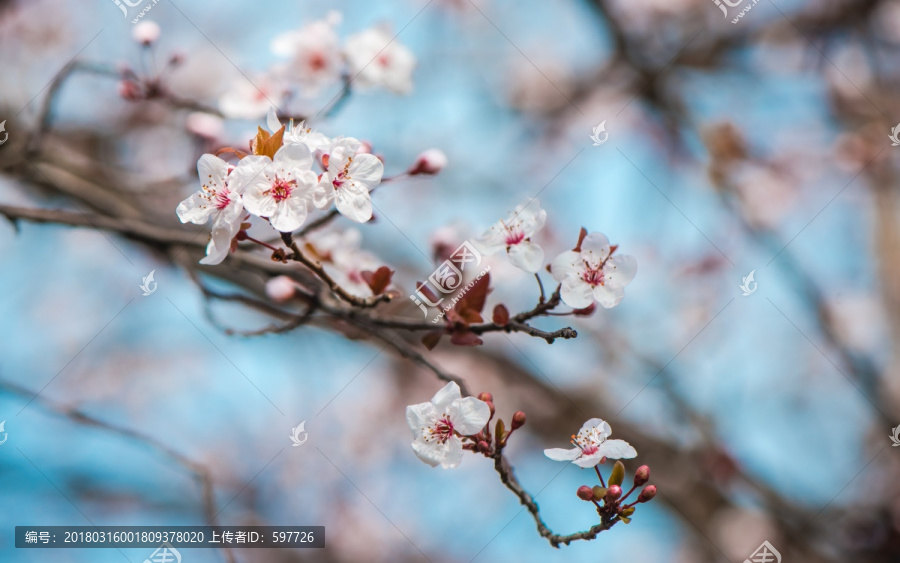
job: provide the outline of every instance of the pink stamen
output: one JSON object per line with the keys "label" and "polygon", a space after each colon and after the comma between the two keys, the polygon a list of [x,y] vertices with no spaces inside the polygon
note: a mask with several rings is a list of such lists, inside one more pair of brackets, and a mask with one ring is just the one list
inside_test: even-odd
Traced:
{"label": "pink stamen", "polygon": [[288,180],[282,179],[276,176],[275,180],[272,182],[272,186],[269,191],[269,192],[276,201],[276,202],[280,202],[290,197],[292,191],[296,186],[296,180]]}

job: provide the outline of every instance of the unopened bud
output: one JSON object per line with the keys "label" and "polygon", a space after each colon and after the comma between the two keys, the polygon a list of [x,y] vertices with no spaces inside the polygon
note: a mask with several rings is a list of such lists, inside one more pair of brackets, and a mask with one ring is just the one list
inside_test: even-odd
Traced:
{"label": "unopened bud", "polygon": [[159,25],[152,21],[143,21],[135,26],[132,33],[134,40],[143,45],[148,46],[157,41],[160,35],[160,29]]}
{"label": "unopened bud", "polygon": [[448,160],[445,154],[440,149],[430,149],[421,153],[413,165],[408,172],[411,175],[425,174],[432,175],[439,173],[447,165]]}
{"label": "unopened bud", "polygon": [[521,427],[525,424],[526,420],[526,414],[522,411],[518,411],[513,414],[511,425],[511,429],[515,430]]}
{"label": "unopened bud", "polygon": [[581,500],[589,501],[593,500],[593,492],[592,488],[585,485],[578,487],[577,495]]}
{"label": "unopened bud", "polygon": [[487,402],[492,402],[493,400],[492,394],[487,392],[483,392],[478,395],[477,398],[482,401]]}
{"label": "unopened bud", "polygon": [[579,309],[575,309],[572,313],[576,316],[586,316],[584,317],[591,316],[596,310],[596,303],[592,303],[587,307]]}
{"label": "unopened bud", "polygon": [[131,80],[121,80],[118,85],[118,92],[121,97],[129,101],[136,101],[142,99],[143,95],[140,86]]}
{"label": "unopened bud", "polygon": [[649,485],[642,490],[638,498],[637,502],[642,503],[647,502],[654,498],[657,493],[657,489],[655,485]]}
{"label": "unopened bud", "polygon": [[277,303],[282,303],[291,299],[296,294],[296,286],[293,280],[287,276],[281,275],[271,279],[266,283],[265,290],[268,297],[273,301]]}
{"label": "unopened bud", "polygon": [[607,489],[598,485],[592,488],[593,494],[593,500],[600,501],[604,499],[607,493]]}
{"label": "unopened bud", "polygon": [[478,442],[477,447],[479,452],[486,453],[490,452],[490,445],[485,441],[483,440]]}
{"label": "unopened bud", "polygon": [[649,481],[650,471],[649,466],[643,465],[638,468],[635,472],[634,479],[634,485],[638,487],[644,485]]}
{"label": "unopened bud", "polygon": [[621,497],[622,493],[622,488],[618,485],[612,485],[608,487],[607,492],[605,499],[608,501],[614,501]]}

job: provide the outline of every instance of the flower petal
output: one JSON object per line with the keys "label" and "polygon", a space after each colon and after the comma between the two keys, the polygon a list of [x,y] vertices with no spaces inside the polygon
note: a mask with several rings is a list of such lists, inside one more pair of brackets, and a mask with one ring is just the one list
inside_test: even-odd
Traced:
{"label": "flower petal", "polygon": [[597,453],[602,456],[612,459],[630,459],[638,456],[636,451],[627,441],[615,439],[613,440],[607,440],[600,445]]}
{"label": "flower petal", "polygon": [[484,428],[490,418],[490,409],[487,403],[474,397],[467,397],[455,401],[448,407],[447,411],[455,430],[462,435],[472,435],[477,433]]}
{"label": "flower petal", "polygon": [[579,432],[584,432],[599,427],[599,431],[601,439],[606,439],[611,433],[611,427],[607,422],[599,418],[591,418],[583,424]]}
{"label": "flower petal", "polygon": [[630,283],[635,277],[637,269],[637,261],[632,255],[613,255],[607,262],[603,269],[604,277],[607,284],[613,286],[624,287]]}
{"label": "flower petal", "polygon": [[338,189],[334,191],[334,199],[336,207],[340,213],[352,220],[360,223],[364,223],[370,220],[372,216],[372,204],[370,196],[367,190],[354,182],[346,182]]}
{"label": "flower petal", "polygon": [[299,228],[305,221],[308,213],[306,201],[301,198],[289,197],[289,198],[277,204],[275,211],[270,217],[270,224],[277,230],[281,232],[291,232]]}
{"label": "flower petal", "polygon": [[203,154],[198,161],[198,175],[202,185],[216,188],[216,191],[225,185],[225,179],[227,175],[228,164],[223,160],[211,154]]}
{"label": "flower petal", "polygon": [[288,173],[298,172],[302,170],[310,170],[312,166],[313,162],[312,156],[309,148],[305,144],[299,143],[297,144],[283,145],[275,154],[273,162],[281,169]]}
{"label": "flower petal", "polygon": [[419,459],[431,466],[434,467],[442,463],[447,456],[447,445],[436,441],[431,441],[427,442],[423,440],[417,440],[412,443],[412,448]]}
{"label": "flower petal", "polygon": [[449,439],[445,444],[445,455],[441,465],[445,469],[449,469],[457,467],[462,460],[464,451],[460,439],[454,436]]}
{"label": "flower petal", "polygon": [[571,276],[579,276],[584,268],[581,254],[575,251],[566,251],[556,257],[551,264],[551,274],[556,281],[562,281]]}
{"label": "flower petal", "polygon": [[511,264],[527,272],[532,273],[538,272],[543,263],[544,253],[541,247],[532,241],[522,241],[521,243],[511,246],[508,252]]}
{"label": "flower petal", "polygon": [[270,131],[274,133],[279,130],[283,126],[277,116],[276,111],[274,107],[270,107],[267,116],[267,125]]}
{"label": "flower petal", "polygon": [[216,210],[215,206],[206,198],[204,192],[197,192],[178,204],[176,213],[183,224],[189,222],[196,224],[205,224]]}
{"label": "flower petal", "polygon": [[544,449],[544,455],[550,459],[556,461],[572,461],[581,456],[581,450],[577,448],[568,449],[558,448]]}
{"label": "flower petal", "polygon": [[624,296],[624,289],[620,286],[614,286],[610,284],[606,284],[604,285],[598,285],[593,288],[593,296],[601,306],[608,309],[614,307],[620,303]]}
{"label": "flower petal", "polygon": [[571,276],[563,280],[560,294],[563,302],[570,307],[577,309],[587,308],[593,302],[594,298],[591,286],[587,283],[579,278]]}
{"label": "flower petal", "polygon": [[592,232],[585,237],[581,246],[583,257],[589,261],[591,265],[596,267],[609,256],[610,249],[609,240],[604,234],[597,232]]}
{"label": "flower petal", "polygon": [[573,463],[583,468],[593,467],[599,464],[602,459],[605,456],[598,451],[590,455],[583,456],[573,461]]}
{"label": "flower petal", "polygon": [[461,399],[461,392],[457,383],[453,382],[449,382],[441,389],[437,392],[431,400],[431,402],[438,413],[444,413],[449,406],[455,401]]}
{"label": "flower petal", "polygon": [[407,406],[406,414],[407,422],[415,438],[421,437],[423,428],[429,427],[437,418],[437,414],[433,404],[431,402],[419,403],[421,404]]}
{"label": "flower petal", "polygon": [[379,184],[382,178],[384,169],[383,163],[375,156],[371,154],[359,154],[354,157],[353,161],[348,168],[349,176],[355,181],[365,185],[369,189]]}

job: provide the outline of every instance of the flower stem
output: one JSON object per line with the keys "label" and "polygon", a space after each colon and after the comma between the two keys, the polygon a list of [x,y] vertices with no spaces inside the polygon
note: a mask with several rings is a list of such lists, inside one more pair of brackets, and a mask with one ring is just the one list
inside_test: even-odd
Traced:
{"label": "flower stem", "polygon": [[599,468],[599,465],[595,465],[594,468],[596,472],[602,487],[606,488],[606,485],[602,475]]}

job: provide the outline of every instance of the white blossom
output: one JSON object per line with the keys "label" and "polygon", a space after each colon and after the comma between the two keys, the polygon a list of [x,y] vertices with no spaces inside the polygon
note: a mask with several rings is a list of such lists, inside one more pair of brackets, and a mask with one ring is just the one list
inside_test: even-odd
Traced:
{"label": "white blossom", "polygon": [[383,164],[375,155],[358,152],[362,144],[355,138],[337,138],[328,150],[328,163],[326,172],[322,175],[314,195],[314,202],[317,208],[323,209],[334,203],[339,212],[354,221],[362,223],[372,218],[372,204],[369,191],[380,183],[383,173]]}
{"label": "white blossom", "polygon": [[259,155],[247,156],[240,161],[240,165],[233,174],[235,183],[241,186],[245,207],[250,213],[267,218],[273,227],[281,232],[291,232],[299,228],[305,221],[311,207],[313,190],[316,184],[317,176],[311,169],[312,157],[309,149],[303,144],[281,146],[275,154],[274,159]]}
{"label": "white blossom", "polygon": [[273,52],[277,55],[289,58],[289,63],[282,71],[287,79],[300,85],[310,95],[315,95],[320,89],[336,82],[340,79],[343,63],[338,37],[334,29],[340,20],[340,14],[332,11],[326,19],[312,22],[297,30],[280,34],[273,39],[271,45]]}
{"label": "white blossom", "polygon": [[235,186],[229,164],[214,155],[206,154],[198,160],[198,172],[201,183],[201,189],[180,203],[175,210],[182,223],[206,224],[212,220],[212,235],[207,248],[207,256],[200,261],[204,264],[217,264],[222,262],[227,255],[231,245],[231,241],[240,228],[243,203],[239,187]]}
{"label": "white blossom", "polygon": [[542,229],[546,221],[546,211],[540,208],[540,203],[536,200],[532,200],[526,204],[519,205],[506,220],[500,220],[480,237],[474,241],[480,252],[490,255],[505,249],[513,265],[529,273],[536,273],[541,267],[543,263],[544,253],[541,247],[529,239]]}
{"label": "white blossom", "polygon": [[[284,145],[303,144],[307,146],[312,153],[318,150],[324,150],[330,147],[332,141],[323,134],[305,126],[305,121],[295,124],[292,118],[285,128],[283,139]],[[283,125],[278,118],[275,109],[270,107],[267,117],[267,126],[273,134],[279,130]]]}
{"label": "white blossom", "polygon": [[456,467],[461,461],[463,453],[462,442],[459,437],[476,434],[486,425],[490,418],[490,409],[487,403],[474,397],[462,398],[459,386],[455,382],[451,382],[441,389],[429,402],[408,406],[406,416],[414,437],[412,447],[417,456],[424,462],[433,467],[440,464],[444,469]]}
{"label": "white blossom", "polygon": [[412,89],[412,73],[416,63],[414,55],[387,32],[378,28],[370,28],[347,38],[345,52],[353,80],[353,84],[363,88],[380,86],[399,94],[408,94]]}
{"label": "white blossom", "polygon": [[636,450],[629,444],[622,440],[609,440],[608,438],[611,434],[611,426],[600,418],[592,418],[585,423],[577,434],[572,436],[572,443],[575,447],[571,449],[555,448],[544,450],[544,454],[549,458],[555,461],[569,461],[583,468],[593,467],[600,463],[604,458],[613,459],[630,459],[637,456]]}
{"label": "white blossom", "polygon": [[636,276],[637,264],[635,258],[629,255],[613,254],[615,248],[611,247],[606,236],[601,233],[590,233],[583,239],[580,252],[573,250],[562,253],[552,262],[551,269],[553,277],[561,283],[561,298],[566,305],[577,309],[586,308],[595,300],[605,308],[611,308],[619,304],[624,296],[624,289]]}

